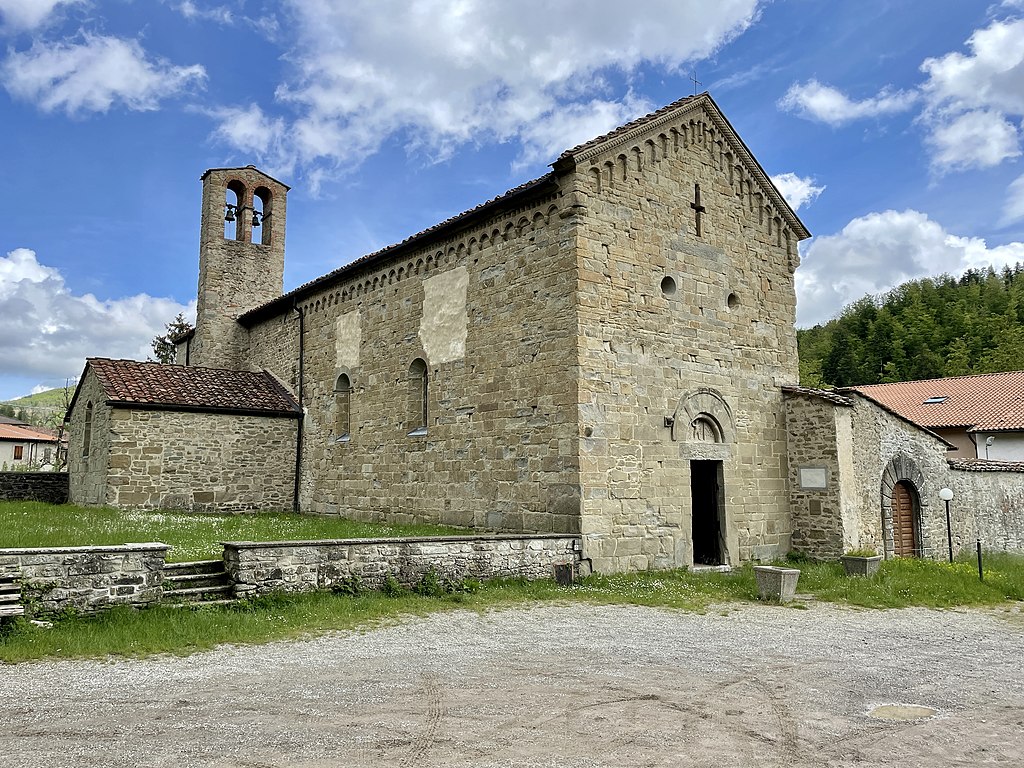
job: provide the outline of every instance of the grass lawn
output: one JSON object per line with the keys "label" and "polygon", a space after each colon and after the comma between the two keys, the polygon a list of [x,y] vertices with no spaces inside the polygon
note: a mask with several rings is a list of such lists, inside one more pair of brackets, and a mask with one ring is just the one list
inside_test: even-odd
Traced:
{"label": "grass lawn", "polygon": [[431,525],[391,525],[354,522],[338,518],[329,518],[287,513],[264,513],[249,515],[214,515],[173,512],[148,512],[48,504],[36,502],[0,502],[0,548],[110,545],[159,541],[172,546],[167,560],[178,562],[222,557],[219,541],[260,541],[390,537],[436,535],[465,535],[467,531],[450,527]]}
{"label": "grass lawn", "polygon": [[[270,596],[232,606],[190,610],[161,606],[142,611],[117,609],[95,617],[63,617],[47,630],[19,619],[0,631],[0,663],[57,657],[78,658],[114,655],[139,657],[161,652],[187,654],[225,643],[253,644],[312,635],[330,630],[363,628],[409,616],[462,607],[477,610],[553,601],[643,605],[697,611],[757,600],[753,569],[748,565],[727,574],[695,574],[680,570],[589,577],[569,587],[557,587],[553,581],[500,580],[481,584],[465,583],[452,590],[420,589],[429,594],[365,592],[352,595],[325,593]],[[869,579],[845,577],[838,563],[795,563],[801,570],[798,592],[825,601],[877,608],[979,606],[1010,606],[1011,601],[1024,600],[1024,556],[989,554],[985,558],[986,582],[979,582],[972,562],[946,563],[905,559],[884,562],[878,575]],[[800,601],[778,610],[802,609],[807,605]]]}

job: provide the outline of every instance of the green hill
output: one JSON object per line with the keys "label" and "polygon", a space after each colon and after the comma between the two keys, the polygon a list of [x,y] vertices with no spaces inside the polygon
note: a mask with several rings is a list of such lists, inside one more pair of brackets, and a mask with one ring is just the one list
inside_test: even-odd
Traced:
{"label": "green hill", "polygon": [[880,296],[868,296],[846,307],[839,317],[823,325],[798,331],[801,385],[810,386],[846,386],[1024,369],[1024,264],[998,271],[969,270],[958,278],[948,275],[907,282]]}
{"label": "green hill", "polygon": [[53,428],[63,419],[67,402],[74,390],[74,385],[70,385],[67,391],[62,387],[7,401],[0,401],[0,415],[4,415],[19,419],[35,425]]}

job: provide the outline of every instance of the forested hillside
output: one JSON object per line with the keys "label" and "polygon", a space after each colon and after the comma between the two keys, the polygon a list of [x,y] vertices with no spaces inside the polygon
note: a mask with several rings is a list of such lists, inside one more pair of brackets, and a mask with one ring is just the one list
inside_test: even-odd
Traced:
{"label": "forested hillside", "polygon": [[1024,264],[998,272],[970,270],[958,278],[949,275],[908,282],[879,297],[867,297],[846,307],[840,317],[820,326],[798,331],[801,383],[806,386],[844,386],[1024,369]]}

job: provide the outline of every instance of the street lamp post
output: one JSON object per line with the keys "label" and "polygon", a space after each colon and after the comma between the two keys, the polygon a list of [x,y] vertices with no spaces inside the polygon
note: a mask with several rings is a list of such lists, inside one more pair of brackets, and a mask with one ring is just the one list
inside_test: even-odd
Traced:
{"label": "street lamp post", "polygon": [[947,487],[943,487],[939,492],[939,498],[945,502],[947,529],[947,535],[949,562],[953,562],[950,503],[954,496],[953,491]]}

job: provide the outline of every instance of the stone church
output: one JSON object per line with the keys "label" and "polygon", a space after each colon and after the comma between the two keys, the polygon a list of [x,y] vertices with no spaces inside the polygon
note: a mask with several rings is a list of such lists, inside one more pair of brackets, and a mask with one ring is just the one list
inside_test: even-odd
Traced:
{"label": "stone church", "polygon": [[[937,437],[856,396],[798,389],[794,273],[799,263],[796,243],[810,235],[708,93],[686,98],[561,154],[546,175],[288,292],[283,291],[288,186],[253,167],[211,169],[203,175],[198,317],[195,330],[178,341],[178,366],[89,359],[71,410],[71,495],[78,503],[236,511],[275,508],[371,520],[432,521],[484,530],[576,533],[595,571],[731,564],[780,557],[796,547],[822,556],[869,544],[895,554],[900,522],[879,506],[878,483],[898,483],[917,483],[915,554],[932,552],[931,485],[912,458],[895,466],[877,439],[862,457],[851,447],[853,411],[887,423],[885,429]],[[951,472],[939,444],[929,444],[935,472]],[[957,536],[964,542],[977,528],[964,516]]]}

